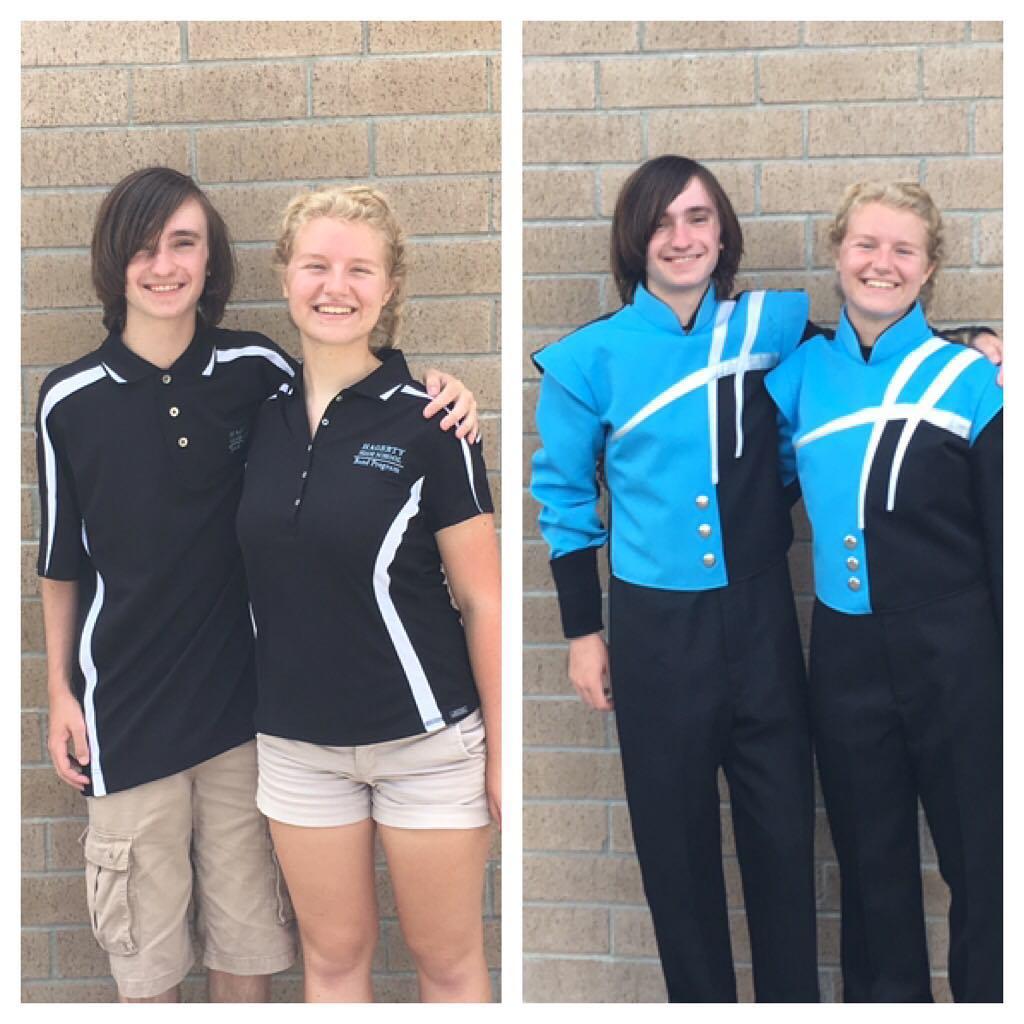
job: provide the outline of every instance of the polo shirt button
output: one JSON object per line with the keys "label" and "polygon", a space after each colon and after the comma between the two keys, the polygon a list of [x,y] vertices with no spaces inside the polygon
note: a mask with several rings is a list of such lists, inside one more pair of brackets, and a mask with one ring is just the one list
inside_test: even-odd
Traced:
{"label": "polo shirt button", "polygon": [[703,509],[709,507],[709,500],[708,496],[704,495],[700,495],[695,498],[697,508]]}
{"label": "polo shirt button", "polygon": [[338,395],[334,400],[337,404],[341,402],[343,397],[342,395]]}
{"label": "polo shirt button", "polygon": [[301,479],[306,479],[308,475],[308,471],[303,471],[301,474]]}
{"label": "polo shirt button", "polygon": [[324,426],[329,426],[330,421],[329,418],[325,417],[321,420],[321,425]]}
{"label": "polo shirt button", "polygon": [[161,378],[162,383],[166,385],[172,383],[172,376],[169,374],[164,374]]}
{"label": "polo shirt button", "polygon": [[710,537],[712,533],[712,528],[708,523],[698,525],[698,532],[701,537],[706,539]]}
{"label": "polo shirt button", "polygon": [[313,444],[308,444],[306,450],[308,452],[312,452],[313,448]]}
{"label": "polo shirt button", "polygon": [[301,502],[301,498],[297,498],[294,502],[294,506],[296,507],[300,506]]}
{"label": "polo shirt button", "polygon": [[843,544],[844,542],[845,547],[851,550],[857,548],[857,538],[852,535],[847,535],[844,539]]}
{"label": "polo shirt button", "polygon": [[716,564],[716,559],[715,555],[711,553],[708,553],[704,555],[702,560],[705,567],[709,568],[713,568]]}
{"label": "polo shirt button", "polygon": [[847,584],[850,590],[855,592],[860,590],[861,586],[861,581],[856,577],[850,577]]}
{"label": "polo shirt button", "polygon": [[169,408],[169,415],[172,417],[177,417],[181,410],[177,407],[173,406]]}
{"label": "polo shirt button", "polygon": [[187,447],[189,443],[189,439],[183,436],[178,439],[178,443],[179,447],[183,448]]}

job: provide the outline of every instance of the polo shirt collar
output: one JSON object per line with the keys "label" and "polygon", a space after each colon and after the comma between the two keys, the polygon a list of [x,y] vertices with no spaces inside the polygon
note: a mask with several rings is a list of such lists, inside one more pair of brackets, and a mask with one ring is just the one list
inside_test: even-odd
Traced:
{"label": "polo shirt collar", "polygon": [[[926,319],[920,303],[915,303],[901,318],[892,324],[879,336],[874,345],[868,365],[873,365],[901,355],[934,335]],[[836,340],[850,356],[863,365],[864,360],[860,347],[860,338],[848,318],[846,307],[844,305],[836,331]]]}
{"label": "polo shirt collar", "polygon": [[165,370],[151,363],[127,347],[120,332],[110,332],[99,351],[101,362],[108,375],[117,383],[130,383],[158,374],[166,373],[194,377],[211,372],[214,364],[214,352],[213,329],[198,318],[196,330],[187,348],[171,366]]}
{"label": "polo shirt collar", "polygon": [[692,323],[688,328],[681,325],[674,311],[664,302],[649,292],[643,284],[637,284],[632,305],[635,311],[646,320],[660,329],[678,334],[687,334],[698,331],[709,326],[713,323],[718,304],[714,283],[709,283],[701,300]]}
{"label": "polo shirt collar", "polygon": [[[382,363],[364,378],[343,389],[341,394],[356,393],[380,401],[385,401],[404,386],[410,385],[411,377],[404,355],[400,350],[391,348],[374,350],[374,354]],[[302,394],[304,389],[303,375],[300,368],[292,383],[283,385],[281,390],[287,398]]]}

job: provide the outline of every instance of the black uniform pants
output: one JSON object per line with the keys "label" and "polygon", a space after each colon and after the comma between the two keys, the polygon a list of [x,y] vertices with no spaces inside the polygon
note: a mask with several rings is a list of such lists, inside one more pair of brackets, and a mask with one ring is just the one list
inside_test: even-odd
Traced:
{"label": "black uniform pants", "polygon": [[787,565],[784,561],[752,579],[710,592],[666,592],[611,580],[611,677],[626,789],[636,847],[671,1002],[730,1002],[736,999],[721,843],[718,767],[725,767],[750,937],[755,991],[759,1001],[818,1001],[813,868],[813,785],[804,668]]}
{"label": "black uniform pants", "polygon": [[1002,1001],[1002,715],[1000,639],[986,586],[909,611],[859,616],[841,614],[816,602],[811,645],[811,697],[817,759],[841,875],[841,951],[845,1001],[931,1002],[918,835],[918,798],[922,802],[938,855],[940,872],[950,888],[949,984],[956,1001]]}

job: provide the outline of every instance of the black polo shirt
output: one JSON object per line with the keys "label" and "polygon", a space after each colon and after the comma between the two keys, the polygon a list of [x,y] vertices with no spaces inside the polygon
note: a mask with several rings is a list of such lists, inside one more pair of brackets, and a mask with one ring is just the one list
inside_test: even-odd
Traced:
{"label": "black polo shirt", "polygon": [[411,379],[404,358],[396,351],[372,374],[336,395],[311,438],[300,373],[261,408],[250,449],[238,523],[256,629],[258,690],[257,730],[277,736],[342,747],[381,742],[441,728],[479,707],[461,622],[445,583],[434,533],[492,509],[480,444],[469,445],[422,416],[427,394]]}
{"label": "black polo shirt", "polygon": [[38,569],[42,577],[79,582],[79,617],[72,684],[85,712],[91,752],[92,795],[101,796],[174,774],[252,738],[255,695],[251,624],[242,561],[233,529],[250,429],[261,402],[294,374],[294,363],[272,342],[261,334],[200,327],[184,354],[166,371],[132,353],[114,333],[99,349],[47,375],[40,393],[36,428],[42,522]]}

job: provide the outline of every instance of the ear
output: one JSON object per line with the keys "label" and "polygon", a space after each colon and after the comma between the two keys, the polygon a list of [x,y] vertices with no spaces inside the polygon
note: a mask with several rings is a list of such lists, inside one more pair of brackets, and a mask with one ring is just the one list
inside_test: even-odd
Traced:
{"label": "ear", "polygon": [[931,263],[925,272],[922,283],[923,284],[927,283],[933,274],[935,270],[935,263]]}

